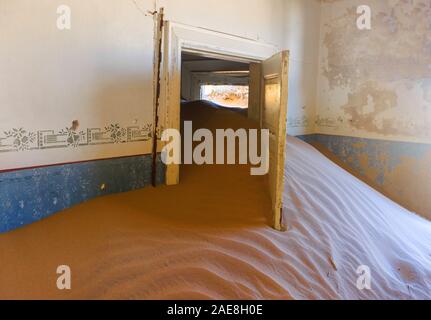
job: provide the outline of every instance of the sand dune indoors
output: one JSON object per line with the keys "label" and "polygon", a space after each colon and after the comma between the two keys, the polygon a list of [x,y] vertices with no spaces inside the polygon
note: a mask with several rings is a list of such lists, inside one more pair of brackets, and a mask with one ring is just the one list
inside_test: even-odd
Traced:
{"label": "sand dune indoors", "polygon": [[[431,299],[431,223],[409,212],[378,193],[327,159],[312,147],[295,138],[288,138],[285,195],[285,219],[289,230],[283,234],[268,227],[270,203],[264,189],[265,177],[250,176],[248,166],[183,166],[181,185],[173,187],[148,188],[143,190],[100,198],[78,206],[16,231],[0,235],[0,299],[30,298],[47,299],[207,299]],[[185,106],[184,117],[194,121],[195,127],[222,128],[252,127],[241,113],[215,108],[203,102]],[[72,291],[60,292],[56,286],[56,267],[64,263],[72,268]],[[362,265],[370,266],[372,290],[358,290],[356,269]]]}

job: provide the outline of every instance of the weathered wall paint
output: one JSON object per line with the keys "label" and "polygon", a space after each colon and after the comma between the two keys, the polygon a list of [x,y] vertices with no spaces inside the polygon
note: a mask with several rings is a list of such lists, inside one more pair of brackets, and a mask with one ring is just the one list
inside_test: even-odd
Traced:
{"label": "weathered wall paint", "polygon": [[301,137],[306,141],[311,143],[316,142],[325,147],[351,168],[375,184],[389,197],[408,209],[431,220],[431,172],[430,168],[431,162],[431,144],[404,142],[331,135],[316,134]]}
{"label": "weathered wall paint", "polygon": [[[72,206],[99,196],[139,189],[151,184],[151,169],[152,161],[151,156],[137,156],[130,157],[86,162],[10,172],[0,174],[0,233],[6,232],[42,219]],[[157,179],[159,184],[164,183],[164,166],[159,158]]]}
{"label": "weathered wall paint", "polygon": [[[387,195],[409,209],[431,219],[431,187],[430,183],[431,167],[431,52],[431,0],[322,0],[320,46],[318,74],[316,121],[315,131],[317,139],[351,167],[382,188]],[[358,30],[356,23],[358,17],[357,10],[358,5],[367,5],[371,8],[372,20],[371,30]]]}
{"label": "weathered wall paint", "polygon": [[[430,21],[431,11],[431,1],[427,0],[408,1],[404,0],[340,0],[336,1],[323,1],[321,19],[321,42],[318,91],[318,106],[316,128],[318,133],[333,134],[390,140],[431,143],[431,25]],[[359,30],[356,25],[357,14],[356,10],[359,5],[369,5],[372,13],[372,30]]]}

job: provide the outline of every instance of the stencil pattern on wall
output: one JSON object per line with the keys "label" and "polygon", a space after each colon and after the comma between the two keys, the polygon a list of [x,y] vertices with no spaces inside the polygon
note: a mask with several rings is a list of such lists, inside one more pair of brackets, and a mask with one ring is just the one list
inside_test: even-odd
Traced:
{"label": "stencil pattern on wall", "polygon": [[304,127],[309,127],[309,126],[311,122],[308,116],[298,116],[296,117],[288,117],[287,122],[287,126],[290,128],[295,128],[300,127],[300,128]]}
{"label": "stencil pattern on wall", "polygon": [[82,146],[126,143],[148,141],[152,139],[152,124],[147,124],[142,127],[138,126],[122,127],[119,123],[114,123],[102,128],[89,128],[85,130],[76,131],[71,128],[67,128],[58,130],[40,130],[36,132],[30,131],[23,128],[14,128],[6,131],[0,132],[0,153],[5,152],[12,152],[49,149],[58,148],[76,148]]}

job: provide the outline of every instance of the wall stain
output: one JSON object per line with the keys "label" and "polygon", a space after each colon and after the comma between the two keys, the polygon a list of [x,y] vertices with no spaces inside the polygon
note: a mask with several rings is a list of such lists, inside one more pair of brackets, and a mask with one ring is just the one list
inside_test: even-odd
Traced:
{"label": "wall stain", "polygon": [[393,132],[396,120],[384,118],[379,121],[379,116],[385,112],[393,108],[397,105],[397,97],[396,93],[389,90],[380,89],[377,83],[370,81],[363,84],[357,92],[348,95],[348,103],[340,108],[349,116],[350,116],[349,121],[353,127],[371,132],[386,134]]}

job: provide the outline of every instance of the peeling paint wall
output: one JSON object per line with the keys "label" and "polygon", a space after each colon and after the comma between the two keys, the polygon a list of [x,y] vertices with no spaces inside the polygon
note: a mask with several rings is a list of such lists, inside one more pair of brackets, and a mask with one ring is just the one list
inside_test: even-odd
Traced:
{"label": "peeling paint wall", "polygon": [[[316,130],[317,135],[327,147],[348,164],[379,185],[386,194],[411,210],[431,219],[430,155],[431,129],[431,0],[322,0],[319,70],[317,93]],[[358,30],[356,22],[358,17],[357,10],[358,5],[367,5],[371,8],[372,20],[371,30]]]}
{"label": "peeling paint wall", "polygon": [[[347,0],[329,1],[325,0],[322,5],[321,28],[321,42],[318,95],[317,128],[318,133],[335,134],[400,141],[407,141],[431,143],[431,95],[430,91],[431,75],[431,0]],[[371,8],[372,18],[372,30],[358,30],[356,20],[359,16],[356,10],[359,5],[367,5]]]}

